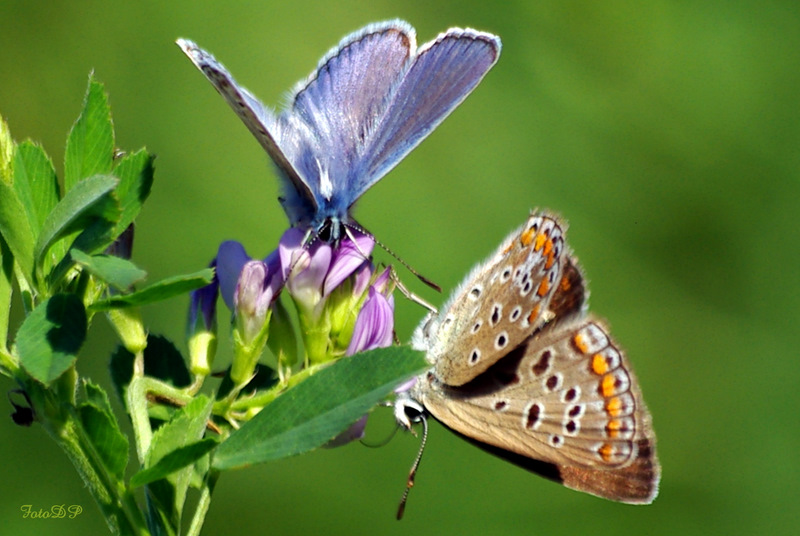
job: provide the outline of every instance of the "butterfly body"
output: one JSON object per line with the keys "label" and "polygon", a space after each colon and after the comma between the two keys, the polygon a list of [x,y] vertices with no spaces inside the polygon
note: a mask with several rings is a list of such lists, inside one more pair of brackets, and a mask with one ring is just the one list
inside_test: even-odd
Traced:
{"label": "butterfly body", "polygon": [[451,29],[417,49],[414,28],[402,21],[395,20],[370,25],[346,37],[323,58],[315,71],[295,87],[286,110],[277,115],[235,81],[225,67],[191,41],[180,39],[177,43],[229,104],[270,156],[277,168],[282,184],[281,202],[292,226],[305,228],[331,242],[339,242],[345,226],[353,223],[351,211],[355,202],[426,137],[467,97],[498,59],[501,47],[499,37],[469,29]]}

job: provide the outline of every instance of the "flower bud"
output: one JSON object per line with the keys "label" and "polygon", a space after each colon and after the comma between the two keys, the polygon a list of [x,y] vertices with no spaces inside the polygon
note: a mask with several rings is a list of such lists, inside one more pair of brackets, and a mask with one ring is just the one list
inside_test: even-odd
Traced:
{"label": "flower bud", "polygon": [[[216,273],[213,280],[209,285],[191,292],[189,315],[187,323],[187,342],[190,360],[190,370],[195,375],[206,376],[210,374],[217,347],[217,337],[216,304],[219,284]],[[215,268],[216,260],[210,265]]]}
{"label": "flower bud", "polygon": [[251,260],[243,266],[234,295],[234,355],[231,373],[231,378],[237,386],[244,385],[254,373],[255,366],[267,341],[270,320],[272,312],[271,305],[283,285],[283,281],[279,270],[271,270],[267,262]]}

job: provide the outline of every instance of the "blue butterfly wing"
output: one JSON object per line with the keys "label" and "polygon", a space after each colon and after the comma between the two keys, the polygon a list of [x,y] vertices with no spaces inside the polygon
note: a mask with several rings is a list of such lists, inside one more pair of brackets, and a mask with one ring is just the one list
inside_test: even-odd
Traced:
{"label": "blue butterfly wing", "polygon": [[396,165],[447,117],[474,89],[498,59],[501,48],[500,38],[490,34],[454,28],[441,35],[435,40],[422,46],[410,67],[391,95],[391,100],[379,122],[375,124],[361,160],[354,169],[352,188],[358,195],[362,194]]}
{"label": "blue butterfly wing", "polygon": [[307,180],[320,210],[318,221],[330,216],[346,222],[349,207],[415,147],[464,100],[498,59],[501,46],[496,36],[472,30],[452,29],[416,50],[414,29],[405,22],[396,20],[371,25],[347,37],[322,60],[318,69],[296,92],[290,109],[280,115],[287,135],[280,141],[289,159]]}
{"label": "blue butterfly wing", "polygon": [[283,204],[292,223],[311,217],[309,216],[317,210],[316,200],[306,179],[298,173],[277,142],[273,134],[281,131],[275,115],[246,89],[238,84],[226,68],[209,53],[197,46],[194,42],[181,38],[176,42],[183,51],[223,97],[267,152],[282,174],[290,183],[293,188],[285,188],[284,194],[290,201]]}
{"label": "blue butterfly wing", "polygon": [[389,21],[370,25],[346,37],[322,59],[316,71],[296,88],[290,108],[279,117],[283,127],[281,145],[287,152],[287,156],[302,176],[307,177],[310,188],[321,211],[317,218],[333,217],[343,221],[347,219],[347,210],[363,192],[352,188],[352,170],[363,158],[365,143],[374,131],[375,123],[384,116],[392,90],[402,78],[416,49],[414,29],[402,21]]}
{"label": "blue butterfly wing", "polygon": [[498,59],[501,41],[496,36],[471,30],[452,29],[417,50],[414,29],[405,22],[396,20],[371,25],[346,37],[324,57],[316,71],[294,91],[289,109],[277,117],[244,88],[239,86],[227,70],[209,54],[188,40],[179,40],[178,44],[221,94],[268,153],[286,179],[282,204],[292,224],[311,227],[318,231],[329,220],[337,224],[350,220],[348,210],[358,198],[401,160],[467,97]]}

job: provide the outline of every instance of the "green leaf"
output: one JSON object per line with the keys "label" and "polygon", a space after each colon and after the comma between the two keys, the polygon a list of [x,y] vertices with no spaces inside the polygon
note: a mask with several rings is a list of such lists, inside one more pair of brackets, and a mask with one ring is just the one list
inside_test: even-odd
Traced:
{"label": "green leaf", "polygon": [[89,216],[83,229],[67,249],[75,248],[88,253],[93,254],[104,250],[113,243],[115,237],[114,232],[121,213],[119,204],[112,193],[100,199],[87,215]]}
{"label": "green leaf", "polygon": [[129,290],[136,282],[143,280],[146,277],[147,273],[139,268],[130,261],[113,256],[107,255],[97,255],[91,256],[77,249],[72,249],[70,253],[73,260],[87,269],[94,276],[121,291]]}
{"label": "green leaf", "polygon": [[120,178],[120,182],[115,191],[120,203],[122,214],[116,229],[117,236],[128,227],[134,221],[150,192],[154,175],[153,162],[154,158],[143,149],[135,153],[124,156],[117,164],[114,169],[114,175]]}
{"label": "green leaf", "polygon": [[109,472],[118,479],[122,479],[128,460],[128,440],[111,419],[110,414],[91,404],[86,403],[79,406],[78,411],[83,427],[95,449]]}
{"label": "green leaf", "polygon": [[177,448],[162,458],[153,466],[147,469],[144,469],[133,475],[130,481],[130,487],[137,487],[164,478],[179,470],[192,464],[200,459],[213,449],[217,445],[217,441],[212,438],[208,438],[192,443],[186,446]]}
{"label": "green leaf", "polygon": [[324,445],[382,401],[402,382],[420,373],[430,366],[422,353],[408,347],[394,346],[374,350],[341,359],[306,379],[277,398],[220,445],[215,452],[212,464],[216,469],[231,469],[299,454]]}
{"label": "green leaf", "polygon": [[[161,461],[175,451],[200,441],[205,433],[207,423],[211,413],[212,401],[202,395],[198,395],[195,399],[175,414],[171,420],[156,431],[153,436],[145,465],[145,469],[155,468]],[[150,486],[148,490],[162,507],[170,509],[169,517],[172,521],[172,526],[177,526],[191,479],[193,471],[192,466],[186,466],[167,475],[166,479],[171,485],[166,487],[163,480],[157,482]],[[165,464],[173,462],[165,460]]]}
{"label": "green leaf", "polygon": [[58,202],[59,198],[58,182],[53,164],[42,147],[29,141],[26,141],[18,145],[14,161],[14,187],[20,200],[25,208],[34,234],[38,235],[47,216]]}
{"label": "green leaf", "polygon": [[74,231],[81,231],[99,219],[108,219],[113,216],[113,206],[116,204],[109,194],[114,189],[118,182],[118,178],[108,175],[95,175],[76,184],[53,209],[46,218],[36,244],[35,250],[35,259],[40,260],[49,247],[58,239]]}
{"label": "green leaf", "polygon": [[113,296],[96,302],[90,305],[90,311],[97,312],[115,308],[135,306],[139,306],[167,299],[200,288],[209,284],[213,277],[213,270],[208,268],[191,274],[171,277],[129,294]]}
{"label": "green leaf", "polygon": [[38,305],[24,321],[17,334],[16,342],[21,364],[30,375],[41,383],[48,385],[55,380],[73,364],[77,357],[77,353],[85,339],[87,327],[86,315],[82,302],[77,296],[69,294],[57,294]]}
{"label": "green leaf", "polygon": [[122,479],[128,460],[128,440],[121,431],[111,409],[107,395],[99,386],[84,379],[84,385],[88,400],[79,406],[78,411],[83,427],[93,445],[109,472],[118,479]]}
{"label": "green leaf", "polygon": [[12,186],[5,182],[0,181],[0,234],[5,240],[23,274],[30,284],[32,278],[34,262],[33,249],[35,238],[24,207]]}
{"label": "green leaf", "polygon": [[83,379],[82,381],[86,397],[86,401],[109,413],[113,418],[113,411],[107,394],[103,388],[88,379]]}
{"label": "green leaf", "polygon": [[111,171],[114,146],[114,138],[109,106],[102,84],[96,81],[92,73],[89,79],[89,83],[81,114],[68,135],[65,157],[65,189],[67,193],[84,178],[100,174],[106,174]]}

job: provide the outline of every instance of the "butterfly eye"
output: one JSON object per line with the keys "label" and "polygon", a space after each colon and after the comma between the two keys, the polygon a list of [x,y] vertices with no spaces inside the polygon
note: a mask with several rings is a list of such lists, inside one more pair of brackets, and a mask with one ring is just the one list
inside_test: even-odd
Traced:
{"label": "butterfly eye", "polygon": [[424,415],[424,411],[420,406],[410,404],[406,404],[403,409],[405,415],[409,422],[413,423],[417,423],[422,421]]}
{"label": "butterfly eye", "polygon": [[318,233],[319,239],[326,243],[329,243],[333,240],[335,240],[340,237],[336,237],[333,235],[338,234],[334,230],[334,222],[329,218],[324,221],[323,225],[319,228]]}

